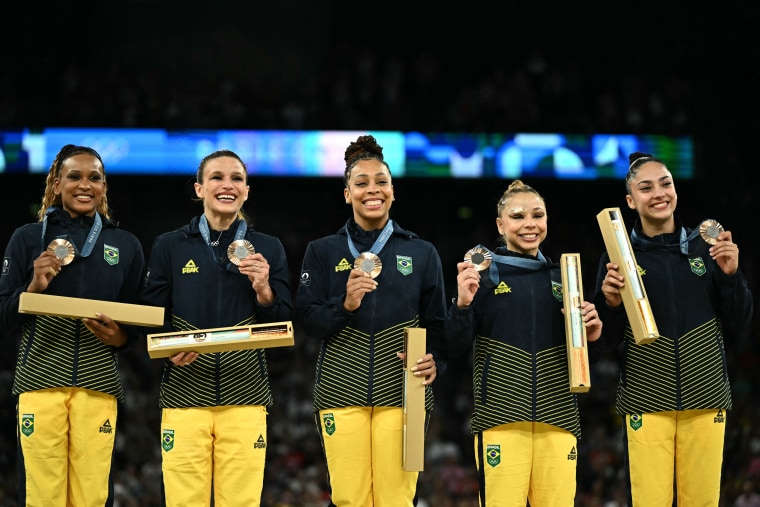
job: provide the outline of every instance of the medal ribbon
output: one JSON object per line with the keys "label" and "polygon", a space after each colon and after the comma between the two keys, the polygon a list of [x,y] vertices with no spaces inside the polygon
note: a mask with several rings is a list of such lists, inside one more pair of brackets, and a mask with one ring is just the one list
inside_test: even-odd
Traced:
{"label": "medal ribbon", "polygon": [[[697,237],[699,234],[699,228],[693,229],[691,233],[687,235],[686,229],[683,227],[681,227],[680,234],[680,251],[683,255],[688,256],[689,245],[690,241]],[[631,233],[631,238],[637,240],[639,239],[638,234],[634,228]]]}
{"label": "medal ribbon", "polygon": [[686,229],[682,226],[680,236],[680,250],[682,254],[688,256],[688,246],[690,241],[695,238],[699,235],[699,228],[695,228],[687,237]]}
{"label": "medal ribbon", "polygon": [[[213,249],[210,244],[211,238],[210,240],[209,226],[205,214],[200,216],[199,226],[200,232],[205,242],[212,252],[213,254]],[[237,228],[234,239],[235,240],[243,239],[245,235],[247,228],[247,223],[243,220],[239,220]]]}
{"label": "medal ribbon", "polygon": [[[389,219],[386,225],[383,229],[375,242],[369,250],[370,253],[377,254],[382,250],[393,231],[393,222]],[[345,229],[347,236],[348,247],[355,259],[360,256],[360,253],[355,246],[351,238],[348,227],[346,223]]]}
{"label": "medal ribbon", "polygon": [[[212,257],[216,258],[216,252],[215,254],[214,249],[210,244],[210,235],[208,222],[204,214],[200,216],[199,229],[204,240],[212,254]],[[241,219],[238,223],[236,232],[233,241],[243,239],[245,236],[247,229],[247,225],[246,221]],[[239,272],[239,268],[233,265],[231,261],[227,263],[227,270]]]}
{"label": "medal ribbon", "polygon": [[494,262],[522,268],[534,270],[540,269],[546,266],[548,262],[543,253],[539,250],[537,255],[537,259],[530,259],[521,257],[502,255],[497,255],[482,245],[478,245],[476,246],[491,252],[492,262],[488,269],[488,277],[490,282],[495,286],[499,278],[498,272],[498,268]]}
{"label": "medal ribbon", "polygon": [[[102,219],[97,211],[94,216],[94,221],[91,227],[82,250],[81,253],[77,251],[76,245],[72,242],[70,242],[75,251],[76,255],[83,257],[89,257],[102,230]],[[43,252],[46,249],[45,238],[48,216],[55,211],[58,207],[52,206],[46,209],[45,217],[43,218],[41,240]]]}

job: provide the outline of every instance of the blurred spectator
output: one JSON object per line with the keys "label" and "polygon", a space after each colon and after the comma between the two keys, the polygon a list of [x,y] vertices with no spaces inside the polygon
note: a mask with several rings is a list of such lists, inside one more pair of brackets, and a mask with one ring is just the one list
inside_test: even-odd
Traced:
{"label": "blurred spectator", "polygon": [[746,479],[742,485],[742,493],[737,498],[734,504],[734,507],[760,507],[760,495],[756,492],[754,480]]}

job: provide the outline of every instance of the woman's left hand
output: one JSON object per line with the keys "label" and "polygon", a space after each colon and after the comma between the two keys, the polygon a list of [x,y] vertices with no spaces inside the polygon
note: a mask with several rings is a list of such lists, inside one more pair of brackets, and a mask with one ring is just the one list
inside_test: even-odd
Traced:
{"label": "woman's left hand", "polygon": [[587,340],[591,342],[598,340],[601,335],[603,324],[593,303],[584,300],[581,306],[581,311],[583,320],[586,330]]}
{"label": "woman's left hand", "polygon": [[[437,370],[435,360],[432,353],[428,353],[417,361],[410,369],[416,377],[424,377],[423,385],[431,385],[437,376]],[[400,359],[404,360],[405,356],[404,352],[398,352],[397,354]]]}
{"label": "woman's left hand", "polygon": [[732,233],[729,231],[724,231],[718,235],[716,244],[709,248],[710,256],[714,259],[725,275],[734,275],[738,270],[739,249],[737,245],[732,242]]}
{"label": "woman's left hand", "polygon": [[92,332],[98,340],[107,345],[118,347],[123,346],[127,340],[126,332],[120,327],[118,323],[106,315],[101,313],[95,313],[97,319],[83,318],[82,321],[86,328]]}
{"label": "woman's left hand", "polygon": [[180,352],[168,358],[174,365],[182,367],[190,364],[198,358],[199,354],[194,351],[189,351],[185,352]]}
{"label": "woman's left hand", "polygon": [[238,267],[241,274],[246,275],[251,283],[253,288],[257,295],[257,302],[262,305],[267,305],[272,303],[274,299],[274,295],[269,284],[269,278],[270,266],[264,256],[260,253],[249,255],[241,261]]}

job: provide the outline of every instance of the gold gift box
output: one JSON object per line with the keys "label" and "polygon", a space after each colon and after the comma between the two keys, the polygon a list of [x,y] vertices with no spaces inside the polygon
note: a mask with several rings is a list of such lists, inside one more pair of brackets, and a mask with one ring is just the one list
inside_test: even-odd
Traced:
{"label": "gold gift box", "polygon": [[294,346],[294,334],[291,320],[282,322],[269,323],[246,326],[193,330],[181,332],[155,333],[147,335],[147,348],[150,358],[160,358],[172,356],[180,352],[190,352],[207,353],[237,350],[255,349],[288,346]]}
{"label": "gold gift box", "polygon": [[611,261],[619,266],[619,272],[624,276],[624,287],[620,290],[623,303],[636,344],[645,344],[653,342],[660,336],[653,316],[644,285],[641,278],[627,231],[619,208],[606,208],[596,215],[607,251]]}
{"label": "gold gift box", "polygon": [[50,315],[73,318],[87,318],[98,319],[95,313],[101,313],[120,323],[156,327],[164,324],[164,307],[159,307],[115,302],[44,294],[38,293],[22,292],[19,299],[19,313]]}
{"label": "gold gift box", "polygon": [[404,353],[405,351],[403,386],[403,439],[402,466],[405,471],[424,471],[424,459],[425,409],[425,394],[426,390],[423,384],[423,377],[415,376],[411,368],[416,365],[416,361],[426,354],[426,328],[404,328]]}
{"label": "gold gift box", "polygon": [[561,254],[560,262],[561,268],[561,276],[563,287],[563,302],[567,348],[569,383],[570,392],[577,393],[589,392],[591,386],[586,330],[582,315],[583,289],[580,254],[576,253]]}

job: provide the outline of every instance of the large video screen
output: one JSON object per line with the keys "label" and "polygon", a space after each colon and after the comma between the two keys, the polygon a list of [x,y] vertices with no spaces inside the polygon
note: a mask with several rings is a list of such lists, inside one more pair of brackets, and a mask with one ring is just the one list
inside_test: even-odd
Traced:
{"label": "large video screen", "polygon": [[96,129],[50,128],[41,130],[0,131],[0,172],[43,173],[47,172],[57,152],[67,143],[92,147],[101,154],[109,174],[172,174],[193,175],[202,157],[218,149],[228,149],[237,153],[245,162],[251,175],[294,177],[342,177],[344,167],[343,155],[348,144],[360,135],[369,134],[377,137],[394,177],[477,178],[623,179],[628,169],[628,154],[637,151],[651,153],[665,161],[677,179],[694,178],[694,148],[691,138],[654,135],[606,134],[583,135],[548,133],[485,134],[481,133],[435,133],[388,131],[298,131],[264,130],[172,131],[160,129]]}

